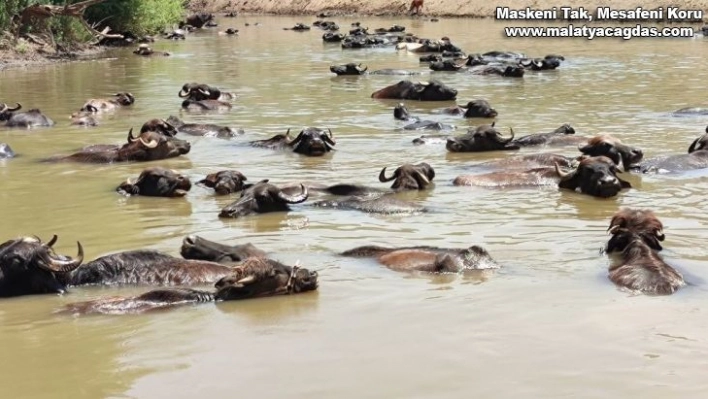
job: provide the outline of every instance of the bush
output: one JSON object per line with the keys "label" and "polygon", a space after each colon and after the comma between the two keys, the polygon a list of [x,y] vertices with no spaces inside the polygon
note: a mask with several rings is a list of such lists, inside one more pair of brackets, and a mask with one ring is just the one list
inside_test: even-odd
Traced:
{"label": "bush", "polygon": [[181,0],[109,0],[104,3],[88,8],[86,12],[86,20],[92,22],[100,22],[100,27],[109,26],[116,32],[128,31],[138,35],[157,32],[169,27],[183,19],[184,12]]}

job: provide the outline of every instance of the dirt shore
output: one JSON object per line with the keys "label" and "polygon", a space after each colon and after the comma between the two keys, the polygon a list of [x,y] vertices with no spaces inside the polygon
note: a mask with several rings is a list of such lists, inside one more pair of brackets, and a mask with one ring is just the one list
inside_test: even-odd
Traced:
{"label": "dirt shore", "polygon": [[[191,0],[188,7],[194,11],[207,11],[211,12],[232,11],[242,13],[309,15],[324,13],[332,16],[349,14],[368,15],[402,15],[408,11],[410,0],[373,0],[357,1],[335,0]],[[531,2],[518,0],[508,0],[502,4],[515,10],[530,7],[534,9],[549,9],[553,7],[570,6],[575,7],[582,6],[592,12],[598,7],[611,7],[616,10],[633,9],[640,6],[644,9],[677,6],[682,10],[702,10],[704,15],[708,15],[708,0],[683,0],[679,2],[668,0],[651,0],[645,1],[631,0],[591,0],[580,2],[563,2],[547,0],[535,0]],[[493,17],[496,9],[501,3],[479,0],[425,0],[421,14],[428,16],[468,17],[482,18]]]}
{"label": "dirt shore", "polygon": [[5,36],[0,42],[0,71],[13,68],[34,67],[53,64],[57,63],[100,58],[106,53],[107,48],[98,46],[88,45],[78,45],[71,49],[58,53],[54,49],[47,45],[41,45],[21,38],[13,41]]}

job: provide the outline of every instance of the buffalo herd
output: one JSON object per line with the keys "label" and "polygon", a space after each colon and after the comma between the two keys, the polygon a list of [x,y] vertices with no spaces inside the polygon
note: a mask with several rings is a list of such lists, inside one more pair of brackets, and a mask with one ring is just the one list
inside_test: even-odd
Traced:
{"label": "buffalo herd", "polygon": [[[192,235],[184,238],[180,258],[150,250],[124,251],[84,262],[83,246],[77,242],[76,258],[54,252],[57,235],[46,241],[34,236],[15,238],[0,244],[0,297],[66,292],[69,287],[92,285],[126,285],[167,286],[132,297],[113,297],[72,304],[66,309],[78,313],[129,313],[190,303],[211,302],[298,293],[318,289],[318,273],[298,265],[284,265],[250,243],[230,246]],[[577,146],[577,154],[543,153],[511,156],[474,165],[478,172],[456,177],[451,183],[456,186],[479,186],[491,188],[552,186],[599,198],[613,197],[632,187],[621,175],[632,173],[674,173],[708,167],[708,130],[689,145],[687,153],[646,159],[642,150],[611,136],[580,137],[568,123],[549,131],[518,136],[511,127],[503,132],[493,123],[483,123],[460,135],[440,133],[415,138],[414,145],[439,145],[442,152],[471,153],[494,151],[510,152],[529,147]],[[431,164],[420,162],[382,168],[377,178],[380,183],[391,183],[390,189],[345,183],[327,185],[308,182],[297,182],[278,186],[265,179],[253,183],[239,170],[222,170],[208,175],[195,183],[223,196],[235,194],[237,198],[218,213],[219,218],[255,217],[266,212],[289,212],[293,205],[305,203],[312,194],[330,196],[310,203],[314,208],[333,208],[385,214],[430,212],[434,210],[396,197],[403,190],[433,190],[436,173]],[[373,34],[358,24],[346,35],[338,33],[339,26],[331,21],[318,21],[313,25],[325,31],[324,42],[342,42],[342,48],[392,45],[398,50],[427,54],[419,60],[428,63],[432,71],[521,78],[524,74],[556,70],[566,58],[556,54],[533,59],[519,53],[501,52],[467,55],[446,37],[440,40],[425,39],[406,34],[403,26],[378,29]],[[619,287],[648,294],[671,294],[685,284],[682,275],[662,259],[663,224],[652,211],[641,209],[620,209],[610,221],[605,251],[612,259],[608,278]],[[190,154],[191,144],[178,136],[193,136],[235,139],[245,133],[227,126],[190,123],[173,116],[146,121],[137,134],[130,127],[123,145],[89,145],[73,153],[48,156],[41,163],[72,162],[100,164],[158,161]],[[391,248],[371,245],[354,248],[338,255],[343,257],[370,258],[395,271],[433,273],[459,273],[466,270],[496,269],[501,267],[484,248],[474,245],[464,249],[418,246]],[[118,185],[115,191],[125,196],[185,197],[193,187],[189,178],[178,171],[152,165]],[[286,151],[310,157],[321,157],[336,151],[335,133],[329,127],[306,127],[293,135],[289,129],[268,139],[244,141],[246,145],[271,150]],[[434,102],[456,100],[459,91],[434,78],[424,82],[405,79],[372,92],[371,98]],[[239,96],[209,84],[186,82],[177,93],[184,110],[204,112],[230,109]],[[140,100],[125,90],[105,99],[88,99],[71,117],[71,124],[90,126],[98,124],[101,114],[118,112]],[[0,103],[0,119],[6,126],[25,129],[54,126],[54,121],[35,108],[23,112],[21,103]],[[436,111],[466,118],[496,118],[499,112],[485,99],[474,99],[460,105]],[[408,130],[422,129],[444,131],[455,128],[411,115],[403,102],[393,109],[395,119],[414,122]],[[190,16],[178,31],[164,37],[175,38],[179,33],[216,25],[212,15],[201,13]],[[328,67],[333,74],[358,76],[375,72],[356,62]],[[8,160],[16,155],[7,143],[0,143],[0,159]],[[417,72],[380,69],[380,74],[411,75]],[[135,54],[150,55],[155,54],[143,41]],[[214,284],[213,290],[197,290],[188,286]],[[289,30],[308,31],[311,27],[299,23]]]}

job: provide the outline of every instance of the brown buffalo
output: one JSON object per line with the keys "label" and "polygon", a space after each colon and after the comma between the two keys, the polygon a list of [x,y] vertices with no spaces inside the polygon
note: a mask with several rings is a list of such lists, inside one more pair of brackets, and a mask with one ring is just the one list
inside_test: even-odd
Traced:
{"label": "brown buffalo", "polygon": [[57,241],[56,234],[49,242],[43,243],[38,237],[23,237],[6,241],[0,245],[0,297],[10,297],[35,294],[52,294],[65,293],[67,286],[62,280],[62,276],[70,274],[73,270],[80,266],[83,260],[83,247],[77,242],[78,254],[76,259],[56,254],[52,247]]}
{"label": "brown buffalo", "polygon": [[665,262],[660,255],[649,246],[641,235],[623,228],[616,228],[613,233],[616,237],[616,242],[622,242],[622,250],[619,261],[613,263],[609,268],[609,279],[618,286],[631,290],[653,295],[669,295],[685,285],[684,277],[676,270]]}
{"label": "brown buffalo", "polygon": [[466,134],[459,136],[447,139],[446,147],[449,152],[481,152],[503,150],[519,150],[519,146],[512,144],[514,137],[513,129],[510,128],[511,137],[506,139],[502,137],[500,132],[494,128],[494,123],[490,125],[482,125],[473,130],[469,130]]}
{"label": "brown buffalo", "polygon": [[97,120],[93,115],[98,111],[92,110],[90,105],[88,111],[81,111],[72,113],[70,117],[72,125],[85,126],[96,126],[99,124]]}
{"label": "brown buffalo", "polygon": [[114,94],[115,98],[111,99],[93,99],[87,100],[79,111],[83,111],[97,113],[115,110],[122,107],[126,107],[134,104],[135,100],[134,96],[130,93],[126,92],[121,92]]}
{"label": "brown buffalo", "polygon": [[343,252],[341,256],[375,258],[378,262],[392,270],[409,272],[416,271],[435,273],[457,273],[467,270],[496,269],[500,267],[484,248],[475,245],[468,248],[443,248],[427,246],[421,246],[390,248],[375,246],[362,246]]}
{"label": "brown buffalo", "polygon": [[265,257],[267,254],[250,243],[235,245],[226,245],[211,241],[195,235],[191,235],[184,238],[182,244],[180,252],[183,258],[187,259],[202,260],[220,263],[225,263],[240,262],[251,257]]}
{"label": "brown buffalo", "polygon": [[449,87],[442,83],[436,80],[432,80],[428,82],[419,82],[415,83],[408,80],[403,80],[396,84],[388,86],[372,93],[371,97],[378,99],[396,99],[407,100],[430,101],[454,101],[457,95],[457,90]]}
{"label": "brown buffalo", "polygon": [[233,170],[225,170],[207,175],[204,179],[203,179],[196,183],[213,189],[217,193],[215,194],[224,195],[240,191],[251,186],[243,183],[248,179],[241,172]]}
{"label": "brown buffalo", "polygon": [[331,129],[324,130],[319,128],[309,127],[302,130],[295,139],[291,139],[290,133],[290,129],[284,134],[279,134],[267,140],[261,140],[251,141],[250,145],[263,148],[278,149],[290,148],[294,152],[309,156],[321,156],[333,150],[334,145],[336,145]]}
{"label": "brown buffalo", "polygon": [[[355,210],[367,213],[384,214],[404,214],[426,212],[429,210],[417,204],[395,198],[391,193],[356,193],[351,196],[343,199],[325,200],[314,202],[312,206],[323,208],[330,208],[344,210]],[[350,187],[344,184],[343,187]]]}
{"label": "brown buffalo", "polygon": [[576,169],[571,172],[563,172],[557,164],[556,171],[560,178],[559,187],[564,189],[577,190],[584,194],[605,198],[617,195],[623,189],[632,187],[629,183],[620,179],[616,174],[622,172],[611,159],[603,156],[589,157],[581,160]]}
{"label": "brown buffalo", "polygon": [[658,251],[663,249],[660,242],[665,240],[662,223],[651,210],[643,209],[638,209],[626,208],[618,211],[611,220],[608,229],[608,233],[612,236],[608,242],[606,248],[606,252],[622,251],[627,243],[622,243],[619,239],[630,237],[625,234],[617,234],[621,231],[628,231],[642,238],[647,245],[652,249]]}
{"label": "brown buffalo", "polygon": [[106,163],[138,161],[139,162],[159,160],[176,157],[188,153],[191,147],[189,143],[185,141],[165,136],[156,132],[144,132],[137,137],[133,137],[131,128],[128,135],[127,143],[122,146],[103,145],[89,146],[78,152],[67,156],[57,156],[46,159],[47,162],[70,161],[88,163]]}
{"label": "brown buffalo", "polygon": [[219,217],[226,218],[236,218],[249,215],[272,212],[286,212],[290,210],[290,204],[297,204],[306,201],[308,197],[308,190],[304,185],[300,185],[301,189],[301,193],[296,195],[289,195],[275,185],[269,183],[269,179],[264,179],[243,191],[240,199],[228,205],[221,210]]}
{"label": "brown buffalo", "polygon": [[262,258],[249,258],[241,265],[234,267],[232,273],[216,282],[214,292],[210,292],[183,288],[155,290],[135,297],[113,297],[72,304],[68,305],[65,310],[76,314],[99,313],[122,314],[129,313],[136,313],[190,303],[197,303],[245,299],[281,295],[293,294],[316,290],[318,286],[318,276],[317,272],[295,266],[291,267],[270,259]]}
{"label": "brown buffalo", "polygon": [[424,190],[430,185],[435,175],[435,170],[428,164],[423,162],[418,164],[405,164],[398,167],[390,177],[386,177],[386,166],[382,169],[379,175],[379,181],[383,183],[393,181],[391,188],[394,190]]}
{"label": "brown buffalo", "polygon": [[177,133],[177,129],[170,123],[163,119],[151,119],[143,124],[141,128],[140,133],[142,134],[146,132],[156,132],[169,137],[174,137]]}
{"label": "brown buffalo", "polygon": [[498,112],[492,107],[488,101],[480,99],[468,102],[466,105],[461,105],[445,109],[442,113],[457,115],[462,115],[466,118],[493,118],[498,116]]}
{"label": "brown buffalo", "polygon": [[568,168],[572,167],[576,167],[579,161],[589,156],[583,155],[574,158],[554,153],[539,153],[514,156],[482,162],[472,166],[475,168],[503,168],[504,170],[515,169],[528,169],[541,167],[545,166],[553,168],[557,162],[559,166]]}
{"label": "brown buffalo", "polygon": [[160,167],[151,167],[142,171],[142,172],[136,180],[128,179],[117,187],[116,191],[127,196],[136,195],[162,197],[184,197],[191,188],[191,183],[188,177],[182,175],[176,171]]}
{"label": "brown buffalo", "polygon": [[632,168],[636,168],[638,164],[643,158],[643,151],[640,149],[623,144],[620,140],[614,137],[606,135],[602,135],[591,138],[586,145],[578,148],[582,153],[591,156],[604,156],[610,159],[617,165],[626,171]]}
{"label": "brown buffalo", "polygon": [[230,92],[222,92],[219,88],[201,83],[193,82],[191,83],[185,83],[178,94],[179,97],[195,101],[212,100],[226,101],[234,99],[235,95]]}

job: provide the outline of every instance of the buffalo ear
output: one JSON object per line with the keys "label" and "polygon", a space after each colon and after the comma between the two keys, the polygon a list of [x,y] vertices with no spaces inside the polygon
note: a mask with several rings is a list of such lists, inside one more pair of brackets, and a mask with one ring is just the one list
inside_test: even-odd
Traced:
{"label": "buffalo ear", "polygon": [[579,177],[577,171],[575,171],[569,176],[565,178],[561,178],[561,180],[558,184],[559,188],[569,189],[574,191],[575,190],[579,187]]}
{"label": "buffalo ear", "polygon": [[623,189],[627,189],[632,188],[631,184],[630,183],[625,181],[621,179],[617,179],[620,181],[621,186]]}

